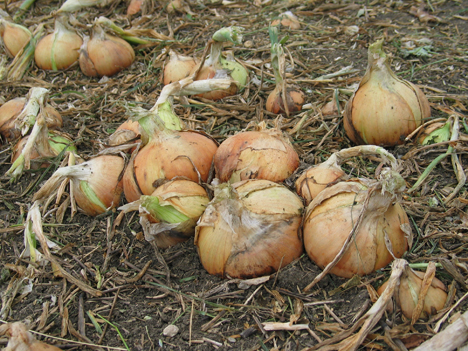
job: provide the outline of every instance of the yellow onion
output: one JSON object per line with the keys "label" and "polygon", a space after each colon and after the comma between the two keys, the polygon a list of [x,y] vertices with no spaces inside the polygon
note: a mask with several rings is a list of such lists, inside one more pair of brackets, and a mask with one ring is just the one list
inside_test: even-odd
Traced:
{"label": "yellow onion", "polygon": [[135,54],[133,49],[129,43],[118,37],[107,34],[99,24],[94,24],[91,40],[86,36],[80,50],[79,61],[82,72],[87,76],[94,77],[111,76],[130,66],[133,62],[135,58]]}
{"label": "yellow onion", "polygon": [[131,0],[127,8],[127,15],[134,15],[140,12],[144,3],[144,0]]}
{"label": "yellow onion", "polygon": [[[190,57],[178,54],[172,50],[170,50],[169,53],[170,58],[168,63],[164,66],[163,80],[163,84],[166,85],[180,80],[190,75],[197,63],[196,60]],[[201,78],[204,79],[209,79],[207,78]]]}
{"label": "yellow onion", "polygon": [[276,26],[280,24],[286,27],[289,27],[290,29],[297,30],[301,28],[298,18],[290,11],[286,11],[286,12],[280,14],[277,19],[273,20],[271,24],[271,26]]}
{"label": "yellow onion", "polygon": [[296,181],[295,185],[297,193],[306,200],[306,206],[324,189],[342,180],[348,179],[347,175],[340,166],[343,162],[352,157],[368,155],[380,155],[385,162],[396,165],[396,160],[394,156],[381,147],[370,145],[365,145],[344,149],[331,155],[327,161],[311,167],[305,170]]}
{"label": "yellow onion", "polygon": [[121,180],[125,162],[120,156],[110,155],[100,155],[78,165],[63,167],[59,168],[49,179],[34,196],[34,201],[48,197],[61,184],[64,179],[70,179],[72,184],[72,190],[74,198],[77,204],[87,215],[94,216],[98,215],[118,206],[123,189]]}
{"label": "yellow onion", "polygon": [[278,27],[270,27],[269,30],[271,45],[271,63],[275,77],[275,88],[269,95],[267,99],[266,106],[267,111],[277,114],[280,113],[284,113],[288,116],[292,113],[300,111],[305,99],[303,92],[299,88],[292,86],[288,86],[283,76],[283,72],[285,71],[285,55],[283,47],[283,42],[286,40],[279,41],[278,36]]}
{"label": "yellow onion", "polygon": [[[120,125],[114,133],[110,135],[107,142],[107,146],[112,147],[122,145],[129,143],[133,143],[138,142],[139,138],[140,138],[139,123],[135,121],[129,119]],[[136,149],[134,147],[129,150],[132,152]]]}
{"label": "yellow onion", "polygon": [[421,90],[413,84],[396,76],[390,67],[387,56],[382,49],[383,39],[369,46],[368,53],[368,63],[367,70],[357,89],[346,105],[344,113],[344,127],[349,138],[356,144],[371,144],[385,146],[394,146],[404,143],[406,137],[420,125],[424,119],[430,118],[430,106],[427,99]]}
{"label": "yellow onion", "polygon": [[278,128],[266,129],[262,124],[259,131],[252,131],[242,132],[228,138],[220,145],[215,155],[214,162],[217,177],[223,182],[235,182],[248,179],[264,179],[276,182],[281,182],[291,175],[299,165],[299,159],[298,155],[289,141]]}
{"label": "yellow onion", "polygon": [[35,61],[37,66],[45,70],[53,70],[55,71],[68,68],[79,59],[79,50],[83,42],[82,38],[72,30],[68,29],[64,17],[58,17],[55,22],[55,28],[54,32],[42,38],[37,44],[35,52]]}
{"label": "yellow onion", "polygon": [[271,274],[301,256],[303,249],[301,233],[302,212],[303,208],[302,202],[298,196],[282,185],[266,180],[248,180],[232,184],[224,183],[215,188],[215,196],[201,217],[196,228],[195,241],[201,262],[208,273],[222,277],[243,278],[251,278]]}
{"label": "yellow onion", "polygon": [[[307,254],[319,267],[323,268],[333,261],[342,248],[345,242],[349,243],[347,250],[330,272],[341,277],[349,278],[355,275],[365,275],[385,266],[396,257],[401,257],[407,249],[408,243],[406,234],[409,223],[407,215],[399,203],[394,203],[396,193],[400,193],[405,187],[405,182],[397,172],[384,170],[380,173],[384,180],[377,182],[364,179],[358,179],[338,183],[320,192],[307,208],[304,220],[304,243]],[[387,238],[391,245],[392,254],[386,244]],[[360,225],[352,231],[356,223]],[[353,234],[350,242],[350,234]]]}
{"label": "yellow onion", "polygon": [[[22,97],[10,100],[0,107],[0,134],[8,140],[11,141],[18,139],[21,135],[21,131],[18,118],[20,117],[21,112],[25,109],[28,99]],[[44,109],[46,124],[49,129],[54,129],[62,127],[63,121],[59,112],[47,103]]]}
{"label": "yellow onion", "polygon": [[[37,138],[32,149],[29,157],[31,161],[34,160],[40,161],[32,164],[30,169],[37,169],[41,167],[45,167],[49,165],[46,159],[56,157],[65,149],[68,151],[76,152],[76,148],[72,144],[72,137],[67,134],[52,130],[47,132],[47,139],[43,140],[43,138]],[[21,155],[28,141],[29,135],[19,140],[13,149],[12,162],[15,162]]]}
{"label": "yellow onion", "polygon": [[220,29],[213,35],[212,40],[208,43],[210,51],[209,56],[205,59],[204,64],[197,73],[198,65],[190,74],[196,74],[195,79],[200,80],[230,78],[232,79],[232,83],[229,88],[205,93],[198,95],[204,98],[216,101],[228,96],[234,95],[240,90],[244,88],[247,82],[248,76],[248,72],[245,67],[236,61],[231,52],[225,57],[222,56],[223,43],[229,41],[238,45],[242,40],[242,34],[243,28],[237,27],[229,27]]}
{"label": "yellow onion", "polygon": [[17,351],[61,351],[61,349],[57,347],[35,339],[34,335],[29,331],[25,324],[18,322],[12,323],[5,323],[0,326],[0,336],[7,336],[9,339],[7,346],[4,350]]}
{"label": "yellow onion", "polygon": [[0,36],[2,37],[3,43],[7,53],[14,58],[26,45],[31,40],[32,36],[31,32],[25,27],[21,25],[16,24],[5,19],[1,17],[0,22]]}
{"label": "yellow onion", "polygon": [[[440,280],[435,277],[423,284],[425,273],[413,270],[410,266],[406,265],[405,269],[400,279],[400,283],[397,287],[394,295],[396,298],[397,305],[400,307],[403,314],[407,319],[412,319],[419,299],[422,288],[427,288],[427,292],[424,299],[424,303],[419,317],[427,319],[443,308],[447,297],[446,287]],[[377,291],[380,295],[385,289],[388,283],[386,281]],[[428,288],[425,284],[430,284]]]}
{"label": "yellow onion", "polygon": [[139,200],[133,202],[120,207],[119,210],[127,211],[139,210],[140,214],[140,221],[147,241],[154,241],[159,248],[166,248],[187,240],[194,235],[195,226],[197,221],[204,211],[209,201],[208,195],[203,187],[192,181],[180,179],[177,179],[166,183],[158,187],[150,196],[142,195]]}

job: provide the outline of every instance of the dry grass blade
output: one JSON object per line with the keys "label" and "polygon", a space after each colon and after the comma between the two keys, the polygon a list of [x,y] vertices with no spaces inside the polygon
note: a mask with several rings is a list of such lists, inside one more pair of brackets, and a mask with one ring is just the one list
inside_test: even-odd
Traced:
{"label": "dry grass blade", "polygon": [[419,294],[418,301],[416,307],[413,312],[411,323],[411,325],[414,325],[418,319],[423,309],[426,296],[428,291],[431,286],[433,278],[435,277],[436,267],[434,262],[429,262],[426,272],[425,272],[423,280],[421,284],[421,289]]}

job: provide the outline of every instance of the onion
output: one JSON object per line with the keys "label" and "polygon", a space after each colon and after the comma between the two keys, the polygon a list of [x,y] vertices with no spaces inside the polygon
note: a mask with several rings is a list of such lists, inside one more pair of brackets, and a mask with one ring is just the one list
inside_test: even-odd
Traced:
{"label": "onion", "polygon": [[224,183],[215,188],[215,196],[200,219],[195,231],[195,243],[197,247],[201,262],[208,273],[222,277],[243,278],[251,278],[271,274],[301,256],[303,250],[301,234],[301,226],[303,205],[299,197],[282,185],[266,180],[248,180],[232,184]]}
{"label": "onion", "polygon": [[370,144],[386,146],[394,146],[404,143],[406,137],[420,125],[424,119],[430,118],[430,107],[427,99],[419,88],[408,81],[398,78],[390,68],[387,55],[382,51],[383,39],[369,46],[368,53],[368,63],[367,70],[357,89],[346,105],[344,113],[344,127],[349,138],[357,144]]}
{"label": "onion", "polygon": [[[27,104],[28,99],[23,97],[10,100],[0,107],[0,134],[8,140],[12,141],[18,139],[21,135],[20,124],[21,122],[19,117]],[[47,103],[44,109],[46,124],[49,129],[53,129],[62,127],[63,123],[60,113]]]}
{"label": "onion", "polygon": [[259,131],[252,131],[242,132],[228,138],[222,143],[215,154],[214,163],[217,176],[221,182],[235,182],[248,179],[266,179],[275,182],[281,182],[291,175],[299,165],[299,157],[289,141],[278,128],[268,129],[262,124]]}
{"label": "onion", "polygon": [[[397,304],[399,305],[404,316],[409,319],[413,319],[413,315],[415,312],[422,290],[427,289],[420,316],[416,316],[416,320],[420,317],[426,319],[433,315],[444,307],[447,296],[446,287],[440,280],[435,277],[433,277],[425,282],[423,282],[425,275],[423,272],[415,271],[407,264],[401,277],[399,286],[398,286],[394,296],[396,297]],[[387,285],[386,281],[377,291],[380,295],[385,289]]]}
{"label": "onion", "polygon": [[170,58],[168,63],[164,66],[163,84],[166,85],[180,80],[190,75],[190,74],[194,69],[197,63],[192,57],[185,56],[178,54],[172,50],[170,50],[169,53]]}
{"label": "onion", "polygon": [[187,240],[194,235],[195,224],[204,211],[209,201],[209,199],[205,189],[196,183],[188,180],[179,179],[168,182],[160,186],[149,196],[144,195],[138,200],[118,208],[126,212],[134,210],[139,210],[140,214],[140,222],[143,228],[146,240],[151,241],[155,240],[156,244],[159,248],[166,248]]}
{"label": "onion", "polygon": [[94,25],[91,39],[85,37],[84,42],[80,49],[79,61],[82,72],[86,75],[91,77],[102,76],[111,76],[117,73],[131,65],[135,58],[135,54],[133,48],[124,40],[118,37],[107,34],[97,22]]}
{"label": "onion", "polygon": [[269,29],[271,45],[271,64],[274,71],[276,87],[268,96],[266,104],[266,109],[270,112],[277,114],[280,113],[284,113],[288,116],[293,113],[301,110],[304,102],[304,95],[302,91],[296,87],[292,86],[288,86],[283,76],[283,72],[285,72],[285,56],[283,46],[284,39],[280,42],[278,39],[278,27],[270,27]]}
{"label": "onion", "polygon": [[[409,227],[408,217],[400,204],[394,202],[396,193],[400,193],[405,187],[405,182],[399,174],[393,171],[383,170],[381,174],[382,180],[378,182],[362,179],[358,179],[346,182],[342,182],[325,189],[311,202],[307,208],[304,220],[304,243],[307,254],[318,266],[323,268],[333,262],[345,242],[349,243],[347,250],[330,272],[341,277],[349,278],[357,274],[361,275],[368,274],[387,265],[396,257],[401,257],[408,247],[408,240],[405,234]],[[392,253],[388,251],[390,245]],[[392,244],[387,246],[386,241]],[[359,224],[355,230],[356,223]]]}
{"label": "onion", "polygon": [[340,181],[348,178],[345,172],[341,169],[340,165],[348,159],[354,157],[368,155],[380,155],[384,161],[393,165],[396,165],[396,160],[394,156],[381,147],[370,145],[365,145],[344,149],[331,155],[328,160],[320,164],[311,167],[304,171],[296,181],[296,190],[299,195],[305,199],[307,205],[324,189]]}
{"label": "onion", "polygon": [[199,71],[197,66],[191,73],[196,75],[195,80],[203,80],[217,78],[223,78],[230,77],[233,81],[229,88],[222,90],[215,91],[202,94],[200,96],[207,99],[215,100],[219,100],[225,97],[234,95],[240,90],[244,88],[247,82],[248,76],[248,71],[240,64],[236,61],[231,52],[225,58],[221,54],[224,42],[230,41],[235,44],[242,42],[242,34],[243,28],[237,27],[229,27],[220,29],[213,35],[212,40],[207,44],[210,51],[209,55],[205,60],[203,65]]}
{"label": "onion", "polygon": [[10,350],[11,351],[61,351],[61,349],[57,347],[35,339],[32,333],[28,331],[26,325],[20,322],[15,322],[13,323],[6,323],[0,326],[0,335],[6,335],[9,339],[8,344],[4,350],[6,351]]}
{"label": "onion", "polygon": [[121,177],[124,169],[124,161],[121,157],[112,155],[102,155],[93,158],[81,164],[59,168],[49,179],[34,196],[34,201],[46,198],[61,184],[64,179],[68,179],[72,180],[72,188],[74,198],[77,204],[87,215],[94,216],[101,214],[119,205],[121,194],[123,190]]}
{"label": "onion", "polygon": [[58,17],[55,22],[55,28],[54,32],[42,38],[36,46],[35,55],[35,61],[38,66],[39,67],[46,70],[58,70],[65,69],[69,67],[79,59],[79,50],[83,42],[82,38],[75,32],[67,28],[66,22],[64,17]]}
{"label": "onion", "polygon": [[286,27],[289,27],[290,29],[297,30],[301,28],[298,18],[291,11],[287,11],[285,12],[280,14],[277,19],[276,19],[271,22],[271,26],[276,26],[280,24]]}
{"label": "onion", "polygon": [[140,12],[145,1],[146,0],[131,0],[127,8],[127,15],[132,16],[130,15],[134,15]]}
{"label": "onion", "polygon": [[451,125],[450,120],[446,122],[440,122],[432,123],[428,125],[420,131],[417,138],[418,142],[422,145],[427,145],[442,142],[449,141],[451,136]]}
{"label": "onion", "polygon": [[25,46],[31,40],[32,36],[31,32],[25,27],[21,25],[16,24],[5,19],[1,17],[0,22],[0,36],[2,37],[3,43],[7,53],[14,58]]}

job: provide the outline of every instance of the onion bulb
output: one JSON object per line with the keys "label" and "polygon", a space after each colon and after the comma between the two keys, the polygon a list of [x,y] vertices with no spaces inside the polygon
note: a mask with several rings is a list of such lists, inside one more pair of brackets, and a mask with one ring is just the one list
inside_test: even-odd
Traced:
{"label": "onion bulb", "polygon": [[197,63],[196,60],[190,57],[178,54],[170,49],[169,54],[170,57],[168,63],[164,66],[163,80],[163,84],[166,85],[180,80],[188,76],[194,69]]}
{"label": "onion bulb", "polygon": [[285,71],[285,55],[283,47],[284,38],[281,42],[278,39],[278,27],[270,27],[269,29],[271,45],[271,63],[275,77],[275,88],[269,95],[267,99],[266,106],[267,111],[277,114],[280,113],[284,113],[288,116],[292,113],[300,111],[305,100],[303,92],[299,88],[292,86],[288,86],[283,76],[283,72]]}
{"label": "onion bulb", "polygon": [[21,25],[16,24],[5,19],[1,17],[0,22],[0,35],[7,53],[14,58],[25,46],[31,40],[32,36],[31,32],[25,27]]}
{"label": "onion bulb", "polygon": [[347,136],[356,144],[371,144],[385,146],[392,146],[403,144],[408,135],[421,125],[422,121],[430,116],[430,106],[426,97],[418,87],[408,81],[400,79],[391,69],[386,55],[382,49],[383,39],[369,46],[368,53],[368,63],[367,70],[357,89],[346,105],[344,113],[344,125]]}
{"label": "onion bulb", "polygon": [[121,157],[113,155],[100,155],[80,164],[76,165],[59,168],[49,179],[34,196],[34,201],[46,198],[67,178],[71,180],[73,196],[77,204],[87,215],[94,216],[101,214],[110,209],[118,206],[123,189],[121,180],[125,162]]}
{"label": "onion bulb", "polygon": [[42,38],[37,44],[35,52],[35,61],[38,67],[45,70],[53,70],[55,71],[68,68],[79,59],[79,50],[83,42],[82,38],[72,30],[68,29],[64,17],[58,17],[55,22],[55,28],[54,32]]}
{"label": "onion bulb", "polygon": [[208,273],[222,277],[243,278],[250,278],[270,274],[287,265],[294,260],[300,257],[303,251],[301,228],[303,204],[299,197],[282,185],[266,180],[248,180],[232,184],[226,183],[221,184],[215,188],[215,196],[201,217],[196,228],[195,241],[201,262]]}
{"label": "onion bulb", "polygon": [[192,181],[180,179],[177,179],[166,183],[160,186],[149,196],[144,195],[138,200],[120,207],[119,210],[123,210],[126,212],[134,210],[139,210],[140,214],[140,222],[143,228],[146,240],[151,241],[155,240],[156,245],[160,248],[166,248],[187,240],[194,235],[195,227],[197,221],[204,211],[209,201],[208,195],[203,187]]}
{"label": "onion bulb", "polygon": [[223,43],[230,41],[235,44],[242,42],[242,34],[243,28],[239,27],[229,27],[223,28],[214,33],[212,40],[207,44],[210,50],[209,55],[205,60],[203,65],[198,71],[198,65],[190,74],[196,74],[195,80],[218,79],[230,77],[233,81],[229,88],[205,93],[200,95],[201,97],[215,101],[230,96],[234,95],[239,91],[245,87],[248,77],[248,71],[239,63],[235,59],[231,52],[225,57],[222,56]]}
{"label": "onion bulb", "polygon": [[[8,140],[11,141],[18,139],[21,135],[21,120],[20,116],[25,109],[28,99],[21,97],[10,100],[0,107],[0,134]],[[63,121],[59,112],[54,108],[48,104],[46,104],[43,113],[45,114],[46,124],[49,129],[54,129],[62,127]]]}
{"label": "onion bulb", "polygon": [[287,11],[285,12],[280,14],[277,19],[276,19],[271,22],[271,26],[276,26],[280,24],[286,27],[289,27],[290,29],[297,30],[301,28],[301,26],[297,17],[291,11]]}
{"label": "onion bulb", "polygon": [[331,155],[327,161],[311,167],[304,171],[296,181],[296,190],[298,194],[305,199],[307,205],[324,189],[342,180],[348,179],[348,177],[340,166],[344,162],[350,158],[353,157],[368,155],[380,155],[384,161],[393,165],[396,165],[396,160],[394,156],[381,147],[370,145],[365,145],[344,149]]}
{"label": "onion bulb", "polygon": [[105,33],[102,27],[98,23],[94,23],[91,39],[85,37],[83,44],[80,49],[79,61],[82,72],[87,76],[94,77],[111,76],[130,66],[133,62],[135,58],[135,54],[131,45],[121,38]]}
{"label": "onion bulb", "polygon": [[12,323],[5,323],[0,326],[0,336],[7,336],[9,339],[7,346],[2,350],[9,351],[61,351],[61,349],[57,347],[35,339],[34,335],[29,331],[25,324],[21,322],[16,322]]}
{"label": "onion bulb", "polygon": [[281,182],[291,175],[299,165],[299,157],[288,139],[283,134],[280,128],[268,129],[262,124],[259,131],[248,131],[239,133],[226,139],[220,146],[215,154],[214,163],[217,177],[223,182],[235,182],[248,179],[264,179],[276,182]]}
{"label": "onion bulb", "polygon": [[417,138],[418,142],[422,145],[427,145],[435,143],[444,142],[449,141],[451,137],[451,125],[450,120],[446,122],[438,122],[432,123],[428,125],[420,131]]}
{"label": "onion bulb", "polygon": [[[400,283],[397,287],[394,295],[396,299],[397,304],[401,309],[404,316],[409,319],[413,319],[413,315],[417,306],[422,290],[427,289],[420,316],[415,317],[417,318],[421,317],[426,319],[433,315],[444,307],[447,296],[446,287],[440,280],[435,277],[428,279],[424,282],[425,273],[414,270],[407,264],[400,279]],[[387,285],[386,281],[377,291],[380,295],[384,291]]]}
{"label": "onion bulb", "polygon": [[387,265],[396,257],[401,257],[408,248],[408,240],[406,234],[409,230],[409,223],[407,215],[399,203],[394,203],[396,195],[404,190],[405,184],[403,179],[398,173],[386,169],[381,172],[382,179],[378,182],[362,179],[357,179],[339,183],[323,190],[308,206],[304,219],[304,243],[307,254],[318,266],[322,268],[333,262],[345,242],[349,245],[347,250],[330,272],[341,277],[349,278],[357,274],[361,275],[368,274]]}

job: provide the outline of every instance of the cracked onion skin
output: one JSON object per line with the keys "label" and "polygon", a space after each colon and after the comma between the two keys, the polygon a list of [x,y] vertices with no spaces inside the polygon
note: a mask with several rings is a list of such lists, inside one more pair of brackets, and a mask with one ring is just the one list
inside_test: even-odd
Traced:
{"label": "cracked onion skin", "polygon": [[430,116],[430,105],[424,94],[417,86],[396,76],[390,67],[387,56],[382,49],[383,39],[369,46],[368,55],[368,65],[366,73],[361,81],[357,90],[350,99],[345,108],[343,120],[346,133],[353,142],[360,145],[369,144],[384,146],[396,146],[404,143],[406,137],[418,127]]}
{"label": "cracked onion skin", "polygon": [[[286,87],[286,102],[288,106],[288,114],[298,112],[302,110],[302,105],[304,104],[305,98],[304,93],[300,90],[293,87]],[[277,86],[269,95],[267,99],[266,106],[267,111],[277,114],[282,113],[286,113],[286,111],[282,96],[281,86]]]}
{"label": "cracked onion skin", "polygon": [[[353,242],[339,262],[334,266],[330,272],[341,277],[350,278],[355,275],[364,275],[384,267],[394,259],[392,255],[388,250],[384,240],[387,234],[392,245],[394,257],[400,258],[408,248],[408,241],[405,233],[402,229],[404,225],[409,225],[409,221],[405,211],[399,203],[393,203],[393,198],[388,192],[374,191],[371,196],[361,224],[355,235]],[[333,261],[351,232],[354,224],[358,219],[368,192],[368,187],[363,180],[353,180],[346,182],[341,182],[331,187],[324,189],[308,206],[304,220],[304,243],[307,254],[319,267],[323,268]]]}
{"label": "cracked onion skin", "polygon": [[250,179],[264,179],[276,182],[282,182],[292,174],[299,165],[299,157],[287,138],[283,137],[281,130],[276,129],[265,129],[258,131],[252,131],[242,132],[228,138],[220,145],[215,155],[214,162],[216,173],[221,182],[225,182],[229,181],[234,182]]}
{"label": "cracked onion skin", "polygon": [[208,273],[216,276],[246,279],[270,274],[285,266],[301,256],[303,252],[302,235],[301,229],[303,205],[301,200],[298,196],[282,185],[266,180],[252,179],[235,183],[231,185],[227,183],[220,184],[215,190],[215,198],[209,203],[196,228],[195,235],[195,241],[201,262]]}

